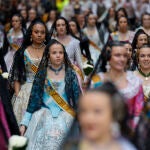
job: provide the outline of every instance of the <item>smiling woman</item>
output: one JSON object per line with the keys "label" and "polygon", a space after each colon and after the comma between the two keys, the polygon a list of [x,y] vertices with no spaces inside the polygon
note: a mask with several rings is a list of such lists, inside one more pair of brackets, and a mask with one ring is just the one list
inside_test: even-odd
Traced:
{"label": "smiling woman", "polygon": [[145,98],[147,101],[150,97],[150,45],[146,45],[146,44],[142,46],[137,52],[137,58],[138,66],[138,70],[137,70],[134,72],[136,76],[137,75],[140,79],[141,78],[143,82],[143,86]]}
{"label": "smiling woman", "polygon": [[[127,61],[128,57],[126,48],[125,48],[123,43],[118,42],[114,42],[109,45],[105,51],[104,57],[102,58],[105,63],[101,63],[105,66],[101,66],[101,70],[105,71],[103,72],[101,72],[92,76],[92,80],[91,85],[92,89],[94,87],[101,86],[102,82],[111,81],[118,87],[119,91],[123,94],[126,99],[126,102],[128,106],[128,110],[130,115],[129,121],[129,125],[133,132],[138,123],[139,116],[141,113],[143,106],[144,101],[144,97],[143,93],[142,84],[141,80],[132,73],[133,72],[127,71],[126,73],[125,69],[127,64]],[[95,81],[95,78],[97,78],[99,79]]]}

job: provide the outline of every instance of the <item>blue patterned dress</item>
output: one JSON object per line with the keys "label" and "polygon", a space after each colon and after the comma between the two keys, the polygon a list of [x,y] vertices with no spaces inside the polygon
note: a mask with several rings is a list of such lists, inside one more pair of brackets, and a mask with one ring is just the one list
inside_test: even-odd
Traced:
{"label": "blue patterned dress", "polygon": [[[28,112],[26,112],[21,123],[22,124],[26,126],[27,126],[27,130],[25,134],[25,136],[29,138],[29,142],[27,150],[56,150],[60,148],[60,146],[64,139],[72,124],[74,118],[67,112],[63,110],[58,106],[54,100],[47,92],[46,88],[52,85],[63,99],[67,102],[68,102],[68,96],[65,91],[65,80],[58,81],[47,79],[47,81],[45,85],[44,86],[44,91],[42,101],[42,106],[39,110],[34,112],[33,114]],[[79,88],[78,84],[74,84],[74,88]],[[76,93],[77,89],[75,92]]]}

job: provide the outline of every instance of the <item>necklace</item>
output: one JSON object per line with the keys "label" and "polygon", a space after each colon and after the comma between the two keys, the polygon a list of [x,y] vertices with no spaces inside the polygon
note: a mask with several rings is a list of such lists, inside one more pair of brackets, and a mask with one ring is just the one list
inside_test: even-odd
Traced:
{"label": "necklace", "polygon": [[57,74],[63,69],[63,65],[62,65],[57,69],[53,68],[50,64],[49,68],[54,72],[55,72],[55,75],[59,75]]}
{"label": "necklace", "polygon": [[148,80],[150,76],[150,72],[147,74],[144,73],[144,71],[143,73],[141,69],[138,69],[139,73],[143,76],[144,76],[146,81]]}
{"label": "necklace", "polygon": [[33,44],[31,45],[33,49],[38,49],[38,50],[44,47],[46,45],[42,43],[39,47],[37,47]]}

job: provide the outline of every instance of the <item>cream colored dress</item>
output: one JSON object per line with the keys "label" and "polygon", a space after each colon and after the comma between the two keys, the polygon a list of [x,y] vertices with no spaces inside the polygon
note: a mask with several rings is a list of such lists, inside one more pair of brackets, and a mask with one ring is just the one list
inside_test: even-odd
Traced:
{"label": "cream colored dress", "polygon": [[35,74],[36,73],[32,70],[31,66],[34,65],[35,65],[37,68],[40,62],[40,59],[38,59],[32,58],[27,50],[27,48],[24,53],[24,59],[26,71],[26,81],[22,86],[21,84],[21,88],[17,97],[14,95],[12,99],[12,102],[14,113],[16,117],[18,124],[20,123],[25,112],[28,104],[30,94],[34,78]]}

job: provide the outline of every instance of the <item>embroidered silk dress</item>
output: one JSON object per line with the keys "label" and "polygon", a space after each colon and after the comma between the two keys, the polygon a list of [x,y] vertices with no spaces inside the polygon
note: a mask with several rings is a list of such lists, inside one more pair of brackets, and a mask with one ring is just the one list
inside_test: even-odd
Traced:
{"label": "embroidered silk dress", "polygon": [[40,59],[38,59],[32,58],[27,49],[26,49],[24,53],[24,60],[26,72],[26,81],[22,86],[21,84],[21,88],[17,97],[14,95],[12,99],[13,108],[18,124],[19,124],[22,119],[22,117],[24,114],[27,107],[30,94],[32,86],[33,80],[34,80],[35,72],[33,71],[34,69],[32,65],[36,66],[37,68],[40,62]]}
{"label": "embroidered silk dress", "polygon": [[[64,80],[58,81],[47,79],[44,89],[43,100],[41,109],[37,111],[32,114],[28,112],[26,112],[21,123],[22,124],[26,126],[27,126],[27,130],[25,134],[25,136],[29,138],[29,142],[27,150],[57,150],[59,149],[62,142],[70,128],[73,120],[73,117],[59,106],[58,105],[47,91],[47,88],[52,85],[62,98],[67,102],[68,102],[67,94],[65,91],[65,82]],[[78,87],[76,83],[72,86]],[[77,89],[75,92],[76,93]]]}
{"label": "embroidered silk dress", "polygon": [[14,36],[16,35],[12,35],[13,31],[13,27],[12,30],[11,28],[7,35],[7,37],[10,47],[9,46],[8,52],[5,57],[5,60],[8,72],[10,70],[13,60],[13,58],[15,53],[20,47],[23,41],[23,32],[21,31],[18,35]]}
{"label": "embroidered silk dress", "polygon": [[[132,118],[129,126],[134,129],[138,123],[139,117],[142,111],[144,103],[144,97],[142,85],[142,81],[131,72],[129,70],[127,73],[127,78],[126,76],[128,83],[128,84],[126,88],[122,89],[120,89],[121,94],[122,93],[126,100],[127,106],[128,104],[128,109],[129,113]],[[105,74],[101,73],[96,74],[99,76],[100,80],[95,81],[97,82],[92,82],[92,83],[91,87],[94,88],[100,86],[101,86],[102,82],[104,82],[104,75]]]}

